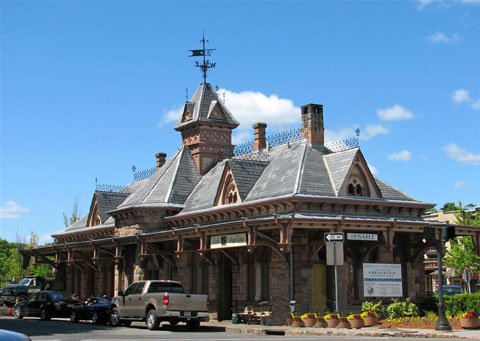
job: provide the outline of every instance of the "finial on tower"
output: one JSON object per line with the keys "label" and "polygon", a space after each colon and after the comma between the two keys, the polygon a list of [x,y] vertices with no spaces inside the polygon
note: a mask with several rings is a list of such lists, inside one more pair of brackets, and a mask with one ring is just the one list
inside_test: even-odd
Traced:
{"label": "finial on tower", "polygon": [[202,63],[195,61],[195,67],[197,67],[201,69],[203,77],[203,83],[206,84],[206,81],[208,69],[216,67],[216,63],[211,63],[208,59],[207,61],[206,56],[210,56],[212,51],[216,50],[214,49],[206,49],[206,43],[210,41],[204,39],[205,38],[204,31],[203,31],[201,43],[202,43],[202,49],[198,50],[188,50],[193,54],[188,57],[203,57],[203,59]]}

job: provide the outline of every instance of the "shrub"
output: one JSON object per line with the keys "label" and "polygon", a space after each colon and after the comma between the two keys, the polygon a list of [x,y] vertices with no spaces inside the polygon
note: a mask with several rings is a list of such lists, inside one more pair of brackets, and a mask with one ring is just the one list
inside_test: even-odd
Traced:
{"label": "shrub", "polygon": [[452,296],[444,296],[445,309],[448,316],[458,316],[466,311],[471,311],[480,316],[480,291],[472,294],[459,294]]}
{"label": "shrub", "polygon": [[391,304],[388,305],[386,309],[388,318],[411,317],[415,317],[419,315],[417,306],[410,302],[410,298],[408,298],[404,301],[397,299],[393,299]]}
{"label": "shrub", "polygon": [[383,305],[382,301],[374,302],[370,301],[366,301],[362,303],[362,307],[361,310],[363,312],[369,312],[367,311],[375,312],[378,317],[382,317],[384,314],[385,309]]}

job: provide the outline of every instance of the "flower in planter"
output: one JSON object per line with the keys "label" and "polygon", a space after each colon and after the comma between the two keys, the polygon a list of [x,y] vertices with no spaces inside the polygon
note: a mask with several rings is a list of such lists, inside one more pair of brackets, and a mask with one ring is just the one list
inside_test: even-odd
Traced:
{"label": "flower in planter", "polygon": [[348,321],[349,320],[353,320],[362,319],[361,315],[356,313],[353,313],[347,316]]}
{"label": "flower in planter", "polygon": [[317,321],[321,322],[325,321],[324,317],[322,316],[317,316],[316,319]]}
{"label": "flower in planter", "polygon": [[373,317],[377,317],[377,314],[373,311],[365,311],[367,312],[362,312],[361,314],[361,318]]}
{"label": "flower in planter", "polygon": [[303,313],[305,314],[301,315],[301,318],[304,319],[316,319],[316,317],[317,317],[315,313]]}
{"label": "flower in planter", "polygon": [[348,322],[348,318],[347,317],[339,316],[340,323],[341,322]]}
{"label": "flower in planter", "polygon": [[324,318],[325,320],[338,319],[340,318],[340,315],[335,313],[329,313],[325,315],[324,314]]}
{"label": "flower in planter", "polygon": [[474,311],[470,311],[466,312],[460,315],[460,318],[469,319],[477,318],[477,316]]}

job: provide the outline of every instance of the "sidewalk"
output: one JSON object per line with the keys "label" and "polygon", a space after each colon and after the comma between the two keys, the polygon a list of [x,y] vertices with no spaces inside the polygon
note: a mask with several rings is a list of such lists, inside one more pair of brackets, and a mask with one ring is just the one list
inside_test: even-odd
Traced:
{"label": "sidewalk", "polygon": [[480,329],[474,330],[458,330],[450,332],[439,332],[428,329],[404,329],[382,328],[373,327],[357,329],[333,328],[294,328],[286,326],[267,326],[240,324],[233,324],[229,321],[215,322],[204,322],[202,325],[214,327],[224,327],[226,331],[231,332],[245,333],[267,335],[284,335],[288,336],[313,335],[339,337],[347,336],[362,337],[393,337],[436,338],[471,339],[480,340]]}

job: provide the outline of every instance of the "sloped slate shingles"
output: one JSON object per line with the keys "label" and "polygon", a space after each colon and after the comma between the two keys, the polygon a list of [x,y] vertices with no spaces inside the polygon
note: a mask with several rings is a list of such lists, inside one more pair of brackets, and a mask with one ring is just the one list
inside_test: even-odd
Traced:
{"label": "sloped slate shingles", "polygon": [[306,151],[306,155],[304,162],[299,189],[299,194],[325,196],[335,196],[335,191],[333,190],[329,175],[324,162],[324,154],[318,150],[314,149],[309,146]]}
{"label": "sloped slate shingles", "polygon": [[193,158],[190,151],[186,147],[182,154],[180,162],[173,185],[171,193],[168,202],[183,204],[201,178],[201,174],[200,174]]}
{"label": "sloped slate shingles", "polygon": [[331,154],[325,155],[324,159],[328,166],[328,170],[330,174],[331,179],[334,185],[335,195],[337,195],[346,178],[347,174],[351,167],[353,159],[359,149],[357,148],[349,150]]}
{"label": "sloped slate shingles", "polygon": [[393,200],[394,200],[418,201],[413,198],[405,194],[386,183],[380,179],[376,177],[375,176],[375,180],[381,192],[384,199]]}
{"label": "sloped slate shingles", "polygon": [[198,183],[190,195],[185,202],[185,207],[180,214],[193,211],[210,208],[214,206],[215,199],[217,192],[224,170],[226,161],[220,162],[206,174],[202,178]]}
{"label": "sloped slate shingles", "polygon": [[266,167],[267,166],[267,162],[239,159],[233,159],[228,161],[233,173],[233,176],[239,192],[242,201],[244,200]]}
{"label": "sloped slate shingles", "polygon": [[246,199],[245,202],[267,198],[271,198],[294,193],[298,172],[301,165],[305,143],[293,143],[289,147],[285,145],[274,147],[271,151],[272,158],[269,164],[265,169],[260,177],[256,182]]}
{"label": "sloped slate shingles", "polygon": [[74,223],[65,229],[65,232],[68,232],[81,229],[86,227],[87,219],[88,219],[88,215],[87,215],[83,217],[82,217]]}
{"label": "sloped slate shingles", "polygon": [[97,203],[97,208],[100,216],[101,224],[105,223],[109,217],[107,212],[111,211],[115,209],[128,197],[128,193],[106,192],[100,191],[96,191],[95,196]]}

